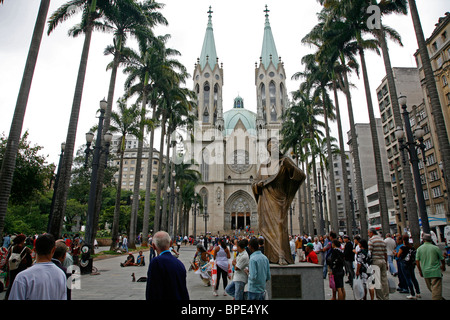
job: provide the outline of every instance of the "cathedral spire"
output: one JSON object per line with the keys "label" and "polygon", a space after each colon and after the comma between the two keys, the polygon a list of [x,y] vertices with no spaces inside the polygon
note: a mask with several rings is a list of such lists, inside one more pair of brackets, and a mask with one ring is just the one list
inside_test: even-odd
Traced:
{"label": "cathedral spire", "polygon": [[205,36],[201,53],[199,61],[202,69],[209,63],[212,71],[217,63],[217,55],[216,50],[213,30],[212,23],[212,14],[213,12],[210,5],[208,13],[208,22]]}
{"label": "cathedral spire", "polygon": [[279,59],[275,44],[269,20],[269,14],[270,10],[268,10],[268,6],[266,5],[264,10],[265,14],[265,26],[264,30],[263,43],[261,55],[261,61],[266,69],[267,69],[271,61],[272,61],[276,69],[279,63]]}

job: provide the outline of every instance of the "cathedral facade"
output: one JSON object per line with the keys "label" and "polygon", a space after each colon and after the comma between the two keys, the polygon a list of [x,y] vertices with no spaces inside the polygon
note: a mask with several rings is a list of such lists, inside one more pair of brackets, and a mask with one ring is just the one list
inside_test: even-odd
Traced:
{"label": "cathedral facade", "polygon": [[240,96],[235,98],[232,108],[225,112],[222,97],[224,86],[224,70],[217,57],[212,22],[211,9],[209,12],[207,28],[200,57],[197,61],[193,74],[194,90],[197,94],[197,124],[193,133],[196,168],[202,175],[202,183],[196,187],[196,192],[202,197],[203,209],[197,211],[196,217],[191,213],[189,221],[189,234],[201,235],[205,233],[205,225],[208,233],[217,234],[230,234],[248,229],[258,234],[258,222],[257,205],[251,186],[258,173],[259,165],[267,156],[266,144],[269,137],[280,139],[279,133],[281,129],[283,114],[288,102],[286,86],[286,72],[277,52],[269,21],[268,11],[266,7],[264,33],[260,60],[255,65],[255,83],[257,114],[245,108],[244,101]]}

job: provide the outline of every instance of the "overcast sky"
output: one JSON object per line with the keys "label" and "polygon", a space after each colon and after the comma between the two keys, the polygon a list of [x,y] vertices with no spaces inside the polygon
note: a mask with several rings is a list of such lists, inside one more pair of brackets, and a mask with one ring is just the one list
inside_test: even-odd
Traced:
{"label": "overcast sky", "polygon": [[[321,9],[316,0],[165,0],[160,1],[166,4],[162,12],[170,26],[156,28],[156,34],[171,34],[168,46],[182,52],[179,58],[192,76],[196,61],[200,54],[208,18],[207,10],[212,6],[212,18],[217,54],[224,70],[223,102],[225,111],[232,108],[234,98],[239,95],[244,99],[245,107],[256,112],[256,94],[254,74],[255,62],[259,61],[261,52],[265,18],[263,13],[266,3],[270,11],[269,18],[278,53],[284,63],[289,80],[287,84],[288,93],[297,89],[300,81],[291,81],[290,77],[296,72],[303,70],[300,60],[305,54],[310,53],[312,49],[301,44],[301,40],[317,22],[316,13]],[[46,28],[42,42],[28,102],[23,131],[29,130],[31,143],[44,146],[43,154],[49,156],[48,163],[58,163],[61,142],[65,142],[84,36],[73,38],[67,37],[67,30],[79,21],[78,15],[56,27],[58,28],[48,37]],[[40,0],[6,0],[0,9],[0,132],[8,135]],[[105,67],[113,58],[103,55],[104,48],[112,42],[112,34],[93,33],[77,132],[76,149],[85,143],[84,135],[98,121],[95,117],[101,99],[107,96],[110,74]],[[416,67],[413,54],[418,48],[410,15],[385,18],[383,22],[394,28],[401,34],[404,48],[389,42],[390,56],[393,67]],[[425,36],[429,37],[437,22],[450,8],[450,0],[417,0],[417,4]],[[368,52],[367,57],[370,81],[376,116],[380,117],[375,92],[385,74],[383,59],[375,54]],[[353,76],[352,81],[357,87],[352,92],[356,123],[369,123],[362,79]],[[120,69],[116,85],[115,102],[123,93],[123,82],[125,78]],[[349,129],[345,99],[341,95],[341,109],[345,134]],[[67,0],[51,0],[48,17]],[[331,123],[332,135],[337,136],[336,123]],[[186,84],[187,88],[193,89],[192,77]],[[132,38],[128,45],[134,45]]]}

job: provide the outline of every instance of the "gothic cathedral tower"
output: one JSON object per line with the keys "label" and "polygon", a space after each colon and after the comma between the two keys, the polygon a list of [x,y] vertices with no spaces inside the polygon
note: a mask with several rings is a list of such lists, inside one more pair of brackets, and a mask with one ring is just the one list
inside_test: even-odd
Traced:
{"label": "gothic cathedral tower", "polygon": [[260,138],[264,135],[270,136],[275,134],[279,138],[277,132],[281,129],[282,117],[286,108],[288,98],[286,88],[286,74],[284,69],[284,65],[278,55],[269,20],[268,8],[266,4],[265,15],[265,24],[262,49],[259,64],[255,63],[255,79],[257,102],[257,127]]}
{"label": "gothic cathedral tower", "polygon": [[223,129],[223,115],[222,98],[223,76],[223,70],[218,61],[216,50],[211,17],[212,12],[210,7],[206,32],[201,53],[194,70],[194,89],[198,97],[198,120],[202,122],[203,126],[208,129],[212,128]]}
{"label": "gothic cathedral tower", "polygon": [[258,223],[257,204],[252,191],[252,184],[258,172],[260,152],[255,149],[263,148],[263,154],[266,154],[265,143],[268,137],[276,137],[280,139],[280,132],[282,124],[282,116],[285,111],[287,103],[286,83],[284,66],[277,52],[269,21],[268,9],[266,5],[264,35],[259,65],[255,68],[256,102],[256,113],[244,107],[244,99],[239,96],[234,100],[234,106],[224,112],[222,100],[223,86],[223,69],[218,60],[212,24],[211,7],[208,12],[208,22],[200,57],[195,65],[193,76],[193,86],[197,96],[197,122],[194,132],[194,159],[196,163],[192,166],[201,173],[202,182],[194,188],[200,199],[202,206],[191,212],[185,233],[199,236],[206,232],[214,234],[241,234],[241,232],[251,232],[258,233]]}

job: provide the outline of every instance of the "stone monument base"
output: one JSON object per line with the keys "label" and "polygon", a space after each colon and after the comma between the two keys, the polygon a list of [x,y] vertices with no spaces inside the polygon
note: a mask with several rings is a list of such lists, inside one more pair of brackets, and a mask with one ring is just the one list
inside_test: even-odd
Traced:
{"label": "stone monument base", "polygon": [[266,288],[269,300],[325,300],[323,281],[323,266],[321,265],[304,262],[288,265],[284,265],[270,264],[271,280],[267,282]]}

